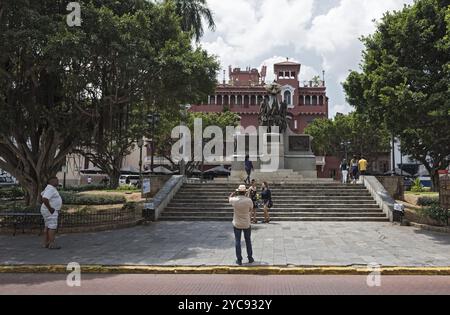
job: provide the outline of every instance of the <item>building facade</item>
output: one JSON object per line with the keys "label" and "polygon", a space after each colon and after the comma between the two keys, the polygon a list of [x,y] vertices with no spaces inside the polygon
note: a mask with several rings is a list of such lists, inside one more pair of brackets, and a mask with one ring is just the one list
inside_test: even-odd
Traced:
{"label": "building facade", "polygon": [[[190,111],[195,112],[218,113],[227,109],[238,114],[241,118],[241,124],[244,128],[251,126],[259,126],[260,103],[269,96],[264,87],[266,83],[267,67],[263,66],[261,70],[248,68],[244,69],[229,67],[229,81],[224,80],[219,83],[214,94],[209,96],[205,102],[191,107]],[[329,99],[326,93],[326,87],[324,79],[320,80],[301,81],[301,64],[288,60],[274,64],[275,82],[283,86],[279,101],[285,101],[288,106],[289,127],[294,133],[303,134],[306,127],[316,119],[329,119]],[[326,157],[317,157],[317,166],[318,176],[323,178],[336,177],[338,173],[339,163],[336,158]]]}

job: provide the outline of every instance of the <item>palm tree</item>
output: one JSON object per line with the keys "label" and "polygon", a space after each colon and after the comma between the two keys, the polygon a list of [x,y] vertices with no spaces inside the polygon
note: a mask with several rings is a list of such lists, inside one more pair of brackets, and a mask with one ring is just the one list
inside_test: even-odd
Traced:
{"label": "palm tree", "polygon": [[196,40],[198,43],[204,34],[203,20],[204,18],[210,30],[214,31],[216,27],[214,20],[212,11],[208,7],[207,0],[165,0],[167,1],[171,1],[174,3],[177,15],[181,17],[181,26],[183,31],[188,32],[193,32]]}

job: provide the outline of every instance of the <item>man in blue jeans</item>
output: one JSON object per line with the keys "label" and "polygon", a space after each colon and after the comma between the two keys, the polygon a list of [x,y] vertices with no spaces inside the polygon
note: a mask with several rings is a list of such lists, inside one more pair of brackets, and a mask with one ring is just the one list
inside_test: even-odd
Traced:
{"label": "man in blue jeans", "polygon": [[241,185],[238,190],[230,195],[229,200],[230,204],[233,206],[234,210],[233,224],[234,228],[237,263],[238,265],[242,265],[243,258],[242,255],[241,243],[242,233],[244,234],[247,250],[248,259],[250,264],[254,263],[252,246],[251,241],[251,220],[250,216],[253,209],[253,203],[251,199],[246,196],[247,190],[245,185]]}

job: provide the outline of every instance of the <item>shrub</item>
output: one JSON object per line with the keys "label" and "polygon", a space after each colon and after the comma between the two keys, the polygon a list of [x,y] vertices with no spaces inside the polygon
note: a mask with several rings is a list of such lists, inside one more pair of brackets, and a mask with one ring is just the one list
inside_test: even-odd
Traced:
{"label": "shrub", "polygon": [[121,196],[109,195],[80,195],[76,193],[70,192],[60,192],[64,204],[77,205],[107,205],[124,204],[126,201],[125,197]]}
{"label": "shrub", "polygon": [[120,186],[115,190],[118,191],[123,191],[127,192],[132,191],[140,191],[137,187],[133,186],[123,185],[125,186]]}
{"label": "shrub", "polygon": [[81,186],[71,186],[64,188],[66,189],[61,189],[61,191],[70,192],[79,192],[98,191],[105,190],[108,188],[104,185],[85,185]]}
{"label": "shrub", "polygon": [[419,178],[417,178],[414,182],[413,186],[411,187],[411,191],[414,192],[418,193],[420,192],[424,192],[425,190]]}
{"label": "shrub", "polygon": [[19,187],[12,187],[10,188],[0,189],[0,199],[14,199],[23,198],[24,196],[24,191]]}
{"label": "shrub", "polygon": [[419,199],[418,197],[417,205],[426,207],[427,206],[431,206],[438,205],[440,204],[439,197],[420,197]]}
{"label": "shrub", "polygon": [[448,223],[449,216],[449,212],[445,209],[443,209],[439,204],[435,204],[430,206],[422,208],[422,215],[423,215],[432,219],[442,224],[447,225]]}

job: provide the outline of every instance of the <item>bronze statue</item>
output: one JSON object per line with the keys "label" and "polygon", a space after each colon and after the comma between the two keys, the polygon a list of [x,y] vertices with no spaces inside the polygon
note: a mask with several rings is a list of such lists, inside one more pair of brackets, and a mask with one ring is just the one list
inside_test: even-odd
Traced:
{"label": "bronze statue", "polygon": [[272,127],[278,126],[280,133],[284,133],[287,129],[288,125],[287,120],[287,102],[278,102],[278,96],[282,89],[280,84],[274,83],[265,86],[266,91],[269,93],[269,99],[264,99],[260,106],[259,122],[261,126],[267,126],[269,132],[272,132]]}

